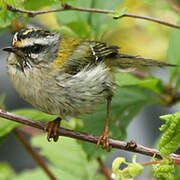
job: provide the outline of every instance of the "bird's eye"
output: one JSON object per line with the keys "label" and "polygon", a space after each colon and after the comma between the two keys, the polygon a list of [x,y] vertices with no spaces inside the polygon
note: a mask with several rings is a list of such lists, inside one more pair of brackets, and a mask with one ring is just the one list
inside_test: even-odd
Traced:
{"label": "bird's eye", "polygon": [[32,46],[31,46],[29,50],[31,52],[36,54],[37,53],[41,52],[42,48],[42,45],[36,44]]}

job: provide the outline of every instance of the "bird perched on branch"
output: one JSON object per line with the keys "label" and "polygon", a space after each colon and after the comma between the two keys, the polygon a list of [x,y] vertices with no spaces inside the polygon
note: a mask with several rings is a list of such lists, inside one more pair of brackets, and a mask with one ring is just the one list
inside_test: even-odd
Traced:
{"label": "bird perched on branch", "polygon": [[102,134],[99,139],[97,144],[98,146],[102,143],[104,148],[108,151],[110,150],[109,143],[109,129],[108,125],[110,117],[110,113],[111,99],[113,95],[114,88],[116,87],[114,76],[114,70],[118,69],[125,70],[132,68],[147,66],[174,66],[174,65],[149,59],[145,59],[137,56],[133,56],[119,53],[119,47],[115,46],[108,46],[103,42],[92,41],[66,36],[59,33],[54,33],[41,29],[32,28],[28,29],[24,29],[14,34],[14,36],[11,47],[4,48],[4,50],[10,52],[8,59],[8,73],[13,84],[18,93],[27,101],[40,110],[49,114],[53,114],[58,115],[59,118],[46,124],[46,130],[48,133],[48,140],[52,139],[57,142],[58,138],[58,127],[59,129],[61,119],[66,119],[67,116],[78,117],[81,115],[92,112],[104,99],[107,99],[107,110],[105,126]]}

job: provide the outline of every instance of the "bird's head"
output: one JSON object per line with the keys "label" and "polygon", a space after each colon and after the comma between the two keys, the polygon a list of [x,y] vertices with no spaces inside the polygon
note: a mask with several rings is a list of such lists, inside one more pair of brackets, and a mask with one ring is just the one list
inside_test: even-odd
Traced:
{"label": "bird's head", "polygon": [[8,58],[8,63],[11,64],[15,64],[20,67],[23,72],[25,68],[28,68],[41,65],[44,66],[48,66],[48,64],[52,62],[57,56],[59,48],[59,44],[60,34],[56,33],[52,33],[48,31],[40,29],[32,28],[28,29],[24,29],[16,33],[15,34],[13,38],[12,45],[3,49],[5,51],[7,51],[14,54],[16,58]]}

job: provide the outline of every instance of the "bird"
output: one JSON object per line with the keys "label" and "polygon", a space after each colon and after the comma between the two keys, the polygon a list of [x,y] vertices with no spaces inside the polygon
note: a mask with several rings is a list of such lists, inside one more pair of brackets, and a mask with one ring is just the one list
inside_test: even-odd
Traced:
{"label": "bird", "polygon": [[134,68],[150,66],[157,66],[161,67],[166,66],[176,66],[174,65],[163,62],[131,55],[120,53],[118,46],[108,45],[104,42],[102,42],[74,37],[62,34],[58,32],[51,32],[47,30],[38,28],[24,28],[14,34],[11,46],[3,49],[5,51],[9,52],[8,61],[8,73],[12,83],[16,90],[22,98],[31,104],[37,109],[46,113],[59,116],[53,121],[46,123],[45,129],[48,133],[47,137],[48,141],[52,140],[57,141],[59,136],[58,131],[62,119],[67,119],[67,117],[76,117],[93,112],[105,99],[107,102],[107,109],[104,128],[102,133],[97,142],[98,147],[102,144],[103,148],[110,152],[109,137],[109,132],[110,110],[113,93],[116,87],[115,78],[115,72],[119,70],[133,70]]}

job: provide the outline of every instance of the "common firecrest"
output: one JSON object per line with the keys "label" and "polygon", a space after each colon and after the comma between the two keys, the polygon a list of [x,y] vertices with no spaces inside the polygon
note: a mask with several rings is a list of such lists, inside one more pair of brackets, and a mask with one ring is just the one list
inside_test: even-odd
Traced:
{"label": "common firecrest", "polygon": [[106,148],[109,152],[109,130],[108,126],[110,110],[111,98],[113,95],[113,91],[116,86],[113,72],[117,69],[127,69],[142,66],[173,66],[173,65],[162,62],[142,58],[137,56],[134,56],[118,53],[119,47],[115,46],[107,46],[106,43],[81,39],[67,36],[59,33],[52,33],[46,30],[32,28],[28,29],[24,29],[14,34],[14,36],[11,47],[4,48],[4,50],[10,52],[8,59],[8,73],[13,84],[18,93],[28,102],[38,109],[49,114],[54,114],[59,116],[59,118],[46,124],[46,130],[48,133],[48,141],[52,138],[55,141],[59,140],[57,131],[60,124],[60,119],[66,119],[67,116],[78,117],[83,114],[89,113],[96,109],[97,105],[107,98],[107,108],[106,123],[102,135],[99,139],[97,144],[98,146],[102,142],[104,148]]}

